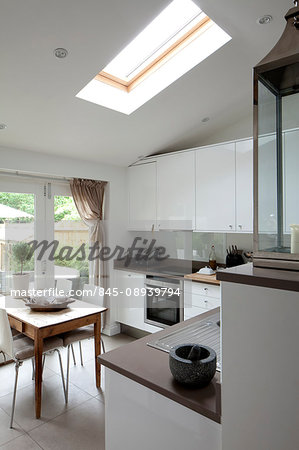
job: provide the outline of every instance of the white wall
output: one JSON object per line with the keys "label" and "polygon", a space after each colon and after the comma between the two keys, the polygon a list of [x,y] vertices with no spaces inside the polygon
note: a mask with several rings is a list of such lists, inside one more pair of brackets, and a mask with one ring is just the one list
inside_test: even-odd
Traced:
{"label": "white wall", "polygon": [[[108,204],[108,244],[112,249],[117,244],[127,247],[129,243],[129,235],[126,230],[127,222],[127,189],[126,168],[124,168],[81,160],[42,154],[34,152],[0,147],[0,170],[17,170],[31,173],[54,176],[61,176],[69,178],[78,177],[99,180],[104,180],[109,182],[107,194]],[[110,319],[108,313],[107,322],[111,328],[105,331],[110,334],[118,330],[116,325],[113,326],[113,313]],[[113,284],[113,278],[112,261],[110,261],[110,274],[111,284]]]}
{"label": "white wall", "polygon": [[215,133],[214,133],[203,139],[198,142],[198,146],[210,145],[218,143],[240,139],[244,138],[253,137],[253,111],[249,114],[241,117],[238,121],[234,123],[224,127]]}

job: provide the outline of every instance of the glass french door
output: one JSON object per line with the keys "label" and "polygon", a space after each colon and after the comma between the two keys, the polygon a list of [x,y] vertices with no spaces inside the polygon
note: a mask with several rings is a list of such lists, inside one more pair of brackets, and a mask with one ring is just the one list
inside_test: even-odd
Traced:
{"label": "glass french door", "polygon": [[58,244],[56,255],[55,264],[51,266],[50,270],[57,286],[64,288],[64,280],[67,280],[69,285],[74,292],[74,296],[77,297],[76,292],[82,291],[84,284],[89,283],[89,264],[87,256],[88,252],[89,233],[87,225],[81,219],[76,208],[70,189],[69,184],[56,182],[49,186],[51,192],[48,197],[51,204],[45,209],[49,215],[48,220],[49,232],[56,245]]}
{"label": "glass french door", "polygon": [[[67,280],[68,286],[75,290],[81,289],[84,283],[88,283],[89,270],[87,259],[72,258],[77,249],[84,244],[88,249],[88,228],[79,217],[67,182],[51,182],[41,179],[24,178],[7,175],[0,175],[0,294],[8,294],[12,286],[12,274],[22,271],[30,274],[30,288],[41,289],[55,287],[57,283],[63,284],[63,280]],[[41,253],[37,249],[31,259],[22,264],[15,256],[14,249],[18,243],[35,241],[39,244],[45,242],[45,248],[49,245],[48,249]]]}
{"label": "glass french door", "polygon": [[5,294],[9,293],[12,286],[12,274],[21,272],[30,273],[30,287],[40,288],[44,287],[45,265],[44,261],[38,261],[34,256],[29,260],[22,263],[15,253],[16,245],[21,242],[30,242],[33,240],[42,241],[45,237],[44,233],[45,213],[44,190],[44,184],[28,179],[20,180],[20,177],[6,176],[0,176],[0,293]]}

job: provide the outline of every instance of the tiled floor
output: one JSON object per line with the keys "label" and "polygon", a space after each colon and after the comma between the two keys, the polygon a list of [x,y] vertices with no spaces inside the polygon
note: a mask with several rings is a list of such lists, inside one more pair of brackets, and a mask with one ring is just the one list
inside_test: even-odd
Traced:
{"label": "tiled floor", "polygon": [[[14,379],[14,365],[0,366],[0,450],[36,450],[40,449],[49,450],[84,450],[104,450],[104,368],[102,368],[102,389],[98,390],[95,385],[94,365],[93,354],[94,349],[92,340],[82,342],[84,361],[84,367],[80,366],[78,344],[74,345],[77,358],[77,366],[71,365],[70,380],[69,403],[65,405],[59,369],[57,354],[47,356],[43,380],[42,418],[37,421],[34,416],[34,383],[31,379],[31,361],[26,361],[20,369],[14,427],[11,431],[9,427],[10,414]],[[130,342],[135,339],[122,334],[111,337],[104,336],[106,351],[110,350]],[[62,349],[64,365],[66,365],[66,352]]]}

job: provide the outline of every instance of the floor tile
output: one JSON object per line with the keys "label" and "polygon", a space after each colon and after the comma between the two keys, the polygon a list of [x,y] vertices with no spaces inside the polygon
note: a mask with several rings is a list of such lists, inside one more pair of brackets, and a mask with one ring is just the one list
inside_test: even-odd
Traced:
{"label": "floor tile", "polygon": [[[83,367],[80,365],[70,367],[70,382],[87,393],[92,396],[97,396],[101,394],[101,389],[96,388],[95,373],[95,365],[94,360],[88,361],[90,362],[85,362]],[[103,375],[101,378],[101,384],[103,387]],[[103,372],[103,367],[102,370]]]}
{"label": "floor tile", "polygon": [[16,438],[0,447],[1,450],[40,450],[41,448],[38,444],[33,441],[28,435],[24,435],[17,438]]}
{"label": "floor tile", "polygon": [[79,406],[59,416],[53,420],[33,430],[28,434],[45,450],[80,450],[84,449],[93,450],[105,450],[104,435],[104,405],[96,399],[92,399]]}
{"label": "floor tile", "polygon": [[[73,449],[104,450],[104,395],[105,391],[104,376],[105,368],[102,366],[101,389],[97,389],[95,383],[94,348],[94,339],[82,341],[84,367],[80,363],[79,345],[75,343],[76,367],[71,358],[69,404],[65,406],[60,374],[60,369],[57,354],[47,355],[44,373],[42,415],[40,420],[35,420],[34,407],[34,382],[31,378],[31,361],[25,361],[20,370],[14,426],[13,430],[9,430],[9,425],[14,378],[15,372],[13,364],[6,366],[0,367],[0,447],[9,450],[37,450],[41,448],[45,450],[64,450]],[[122,334],[113,337],[103,336],[107,352],[136,340],[129,336]],[[61,349],[64,368],[66,373],[66,349]]]}
{"label": "floor tile", "polygon": [[6,413],[4,410],[0,409],[0,446],[20,436],[20,435],[24,434],[24,429],[23,431],[19,425],[20,424],[15,423],[13,429],[9,429],[10,422],[10,418]]}
{"label": "floor tile", "polygon": [[[15,366],[13,363],[0,367],[0,380],[6,380],[6,382],[0,382],[0,397],[8,394],[13,392],[14,387],[15,371]],[[20,388],[34,384],[34,381],[32,381],[32,367],[31,360],[25,360],[19,370],[18,388]],[[48,377],[53,376],[54,372],[46,367],[43,374],[43,379],[47,379]]]}
{"label": "floor tile", "polygon": [[103,337],[106,349],[106,352],[110,351],[114,349],[130,343],[136,340],[135,338],[124,334],[117,334],[119,335],[112,336],[108,336],[104,335]]}
{"label": "floor tile", "polygon": [[[110,351],[123,345],[133,342],[136,338],[123,334],[113,336],[109,336],[103,335],[103,338],[106,352]],[[83,356],[84,366],[87,362],[94,361],[94,339],[86,339],[81,342]],[[48,355],[46,361],[46,367],[57,373],[60,373],[59,363],[56,355]],[[80,360],[79,344],[75,342],[74,347],[75,358],[77,367],[81,365]],[[62,358],[64,367],[66,367],[67,358],[67,354],[66,349],[61,349]],[[74,366],[73,359],[71,355],[71,367]]]}
{"label": "floor tile", "polygon": [[[15,414],[15,419],[25,431],[31,430],[47,421],[48,421],[65,412],[65,411],[83,403],[91,398],[88,394],[70,383],[69,394],[69,402],[66,406],[60,377],[54,374],[54,375],[43,382],[42,403],[42,412],[40,420],[35,418],[34,393],[34,385],[28,386],[22,389],[18,389],[17,394]],[[0,407],[9,415],[11,411],[12,394],[0,398]]]}

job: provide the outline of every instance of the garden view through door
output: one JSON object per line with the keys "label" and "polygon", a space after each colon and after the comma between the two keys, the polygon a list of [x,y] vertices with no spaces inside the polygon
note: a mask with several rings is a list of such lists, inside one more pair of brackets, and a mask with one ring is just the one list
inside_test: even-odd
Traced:
{"label": "garden view through door", "polygon": [[[14,274],[22,272],[28,275],[30,282],[30,289],[52,288],[66,280],[71,289],[82,289],[84,283],[88,283],[89,272],[87,258],[80,262],[76,258],[66,261],[60,251],[64,247],[71,247],[75,250],[83,243],[88,249],[88,228],[79,217],[70,190],[68,182],[60,183],[49,183],[40,179],[34,180],[11,176],[1,176],[0,181],[0,294],[9,294],[13,286]],[[29,259],[21,260],[23,246],[34,240],[39,243],[43,241],[51,242],[57,239],[58,245],[55,255],[54,262],[48,259],[49,251],[41,259],[37,259],[37,252]]]}
{"label": "garden view through door", "polygon": [[[61,280],[70,280],[73,291],[83,290],[83,285],[89,282],[89,267],[87,258],[72,258],[74,259],[65,258],[70,252],[73,256],[81,246],[85,245],[86,250],[88,249],[89,235],[88,228],[81,219],[76,208],[72,195],[54,195],[54,239],[58,241],[59,245],[57,253],[57,259],[55,259],[55,278],[57,285],[63,287]],[[53,192],[57,192],[56,188]],[[60,250],[65,249],[63,252]],[[62,258],[59,257],[61,254]]]}
{"label": "garden view through door", "polygon": [[13,177],[3,177],[0,181],[0,294],[8,294],[13,287],[14,280],[23,278],[23,276],[28,279],[31,286],[33,285],[35,276],[38,276],[41,272],[41,263],[36,264],[34,256],[28,257],[28,247],[27,243],[42,236],[37,230],[36,213],[37,206],[42,216],[44,210],[40,202],[42,190],[41,186],[30,182],[20,182],[20,180]]}

